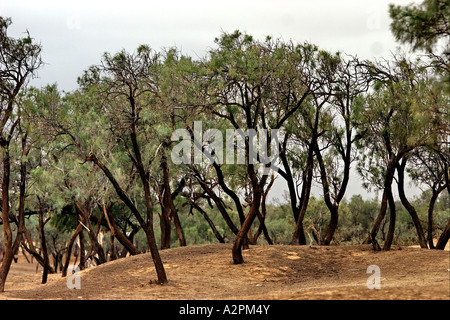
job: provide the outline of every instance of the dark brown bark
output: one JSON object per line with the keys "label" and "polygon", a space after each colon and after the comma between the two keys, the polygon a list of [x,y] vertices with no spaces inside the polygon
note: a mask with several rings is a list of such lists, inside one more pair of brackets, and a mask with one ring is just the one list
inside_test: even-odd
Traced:
{"label": "dark brown bark", "polygon": [[225,242],[224,238],[220,234],[215,226],[215,225],[204,210],[198,205],[194,202],[190,202],[191,205],[202,214],[213,232],[215,236],[220,243],[225,243]]}
{"label": "dark brown bark", "polygon": [[140,253],[139,251],[133,244],[120,230],[117,225],[113,215],[112,212],[112,206],[107,207],[103,202],[100,207],[104,213],[105,217],[110,229],[111,235],[112,236],[118,240],[131,255],[136,255]]}
{"label": "dark brown bark", "polygon": [[211,199],[213,200],[222,216],[227,225],[234,234],[237,235],[238,231],[239,231],[231,219],[228,213],[222,200],[219,198],[208,184],[203,178],[195,167],[196,166],[190,166],[192,171],[196,174],[194,176],[199,183],[202,188]]}
{"label": "dark brown bark", "polygon": [[253,197],[250,208],[249,212],[241,227],[241,228],[236,236],[235,241],[233,245],[232,251],[232,255],[234,264],[240,264],[244,262],[242,255],[242,248],[243,242],[246,237],[249,230],[256,216],[259,209],[261,198],[261,192],[260,188],[253,189]]}
{"label": "dark brown bark", "polygon": [[[97,237],[98,236],[94,233],[93,228],[90,222],[90,214],[81,206],[77,200],[73,196],[72,200],[75,206],[76,210],[81,217],[83,217],[83,222],[87,228],[87,232],[91,242],[91,244],[93,247],[98,256],[98,263],[101,264],[106,262],[106,259],[104,251],[102,247],[99,243]],[[68,182],[66,180],[66,185],[71,191],[71,188]]]}
{"label": "dark brown bark", "polygon": [[219,184],[226,194],[232,199],[235,204],[236,210],[237,210],[241,225],[242,225],[245,220],[245,214],[241,203],[239,198],[236,193],[232,190],[226,185],[223,173],[219,165],[215,162],[213,164],[217,175],[218,181]]}
{"label": "dark brown bark", "polygon": [[142,182],[145,202],[147,219],[146,223],[142,226],[145,231],[148,244],[157,275],[158,279],[158,283],[162,284],[167,283],[167,278],[163,264],[157,247],[153,226],[153,207],[151,198],[151,194],[149,182],[149,175],[146,171],[142,161],[142,157],[137,139],[136,131],[137,125],[136,102],[130,90],[129,103],[130,101],[131,110],[130,137],[135,158],[134,162]]}
{"label": "dark brown bark", "polygon": [[271,239],[265,224],[265,219],[267,214],[266,205],[266,201],[268,193],[274,182],[274,177],[273,174],[271,180],[269,183],[266,189],[263,193],[262,195],[261,206],[261,212],[258,212],[257,215],[258,218],[260,223],[257,231],[254,236],[252,240],[252,242],[256,244],[257,242],[258,237],[260,236],[261,232],[263,233],[265,238],[269,245],[273,245],[273,241]]}
{"label": "dark brown bark", "polygon": [[[25,205],[26,165],[21,157],[20,163],[20,174],[18,219],[15,218],[17,226],[17,233],[14,242],[12,240],[12,233],[9,221],[10,217],[9,198],[10,170],[11,165],[10,160],[9,146],[12,133],[18,122],[17,120],[10,129],[9,139],[5,140],[1,136],[1,149],[3,149],[3,168],[2,191],[2,215],[5,245],[2,262],[0,265],[0,292],[4,292],[4,286],[15,252],[17,251],[22,240],[22,236],[25,231],[24,212]],[[28,155],[30,148],[27,144],[27,134],[25,133],[22,137],[21,141],[22,147],[22,151],[21,155],[24,157]]]}
{"label": "dark brown bark", "polygon": [[[43,257],[39,254],[33,244],[33,242],[29,230],[25,228],[23,234],[24,238],[21,243],[23,248],[35,258],[38,263],[43,267],[44,265],[44,261]],[[54,273],[54,270],[49,270],[50,273]]]}
{"label": "dark brown bark", "polygon": [[160,231],[161,229],[160,244],[161,250],[167,249],[170,248],[171,244],[171,223],[170,212],[168,206],[168,205],[165,200],[165,196],[160,202],[161,212],[159,216],[160,218]]}
{"label": "dark brown bark", "polygon": [[[9,194],[11,167],[11,163],[9,147],[14,132],[20,121],[20,112],[18,112],[15,120],[12,116],[16,107],[19,111],[21,107],[16,104],[16,98],[29,76],[33,75],[42,63],[40,56],[41,46],[33,43],[31,37],[21,39],[20,41],[10,41],[7,31],[10,22],[2,18],[5,23],[0,32],[0,48],[2,60],[1,90],[2,92],[2,109],[0,123],[0,150],[3,154],[2,201],[2,212],[4,243],[3,259],[0,265],[0,293],[4,291],[6,279],[10,268],[14,253],[18,248],[20,244],[24,230],[24,218],[23,206],[19,209],[18,228],[18,232],[13,243],[11,228],[9,222],[10,217],[9,198]],[[25,180],[25,175],[21,173],[25,170],[24,164],[21,160],[21,172],[20,201],[24,200]],[[22,140],[22,152],[25,151],[26,138]],[[3,68],[4,64],[9,67]],[[4,79],[10,79],[7,81],[3,82]]]}
{"label": "dark brown bark", "polygon": [[370,239],[375,239],[381,224],[386,214],[387,210],[388,201],[387,200],[387,195],[386,191],[383,191],[383,193],[381,201],[381,206],[379,212],[375,221],[373,225],[369,235],[363,243],[364,244],[370,244],[372,240]]}
{"label": "dark brown bark", "polygon": [[303,177],[303,182],[299,213],[297,218],[296,225],[291,242],[289,243],[292,245],[298,244],[301,245],[306,245],[306,238],[303,226],[303,221],[308,205],[310,197],[312,184],[313,174],[313,150],[311,144],[308,152],[307,165],[306,163],[307,168],[306,172]]}
{"label": "dark brown bark", "polygon": [[[180,246],[186,246],[186,241],[184,233],[178,216],[178,212],[174,204],[171,190],[170,186],[169,173],[169,169],[166,155],[165,154],[165,146],[162,150],[163,154],[161,157],[161,166],[163,174],[164,190],[164,196],[166,199],[165,203],[169,208],[171,213],[171,217],[174,222],[178,237]],[[170,238],[168,245],[170,246]],[[170,229],[170,223],[169,226]]]}
{"label": "dark brown bark", "polygon": [[444,250],[445,247],[450,238],[450,218],[444,230],[439,238],[437,243],[436,245],[436,249],[443,250]]}
{"label": "dark brown bark", "polygon": [[283,142],[282,148],[280,151],[279,156],[284,168],[284,171],[279,171],[280,175],[284,178],[286,182],[288,187],[292,212],[294,217],[294,221],[298,220],[300,208],[297,204],[297,191],[295,185],[294,180],[291,169],[289,163],[287,159],[286,151],[288,138],[287,134]]}
{"label": "dark brown bark", "polygon": [[82,226],[79,222],[74,232],[71,237],[67,246],[66,259],[62,269],[62,277],[65,277],[67,274],[68,267],[69,267],[72,250],[74,242],[81,232],[83,227]]}
{"label": "dark brown bark", "polygon": [[4,288],[6,279],[11,265],[14,253],[12,250],[12,233],[11,228],[9,222],[9,196],[10,174],[10,165],[9,142],[8,145],[2,145],[3,149],[3,159],[2,163],[3,167],[2,192],[2,215],[3,225],[4,243],[3,258],[2,262],[0,266],[0,292],[4,292]]}
{"label": "dark brown bark", "polygon": [[389,221],[389,226],[387,235],[384,243],[383,250],[385,251],[389,251],[391,247],[393,241],[395,229],[396,213],[396,209],[392,191],[392,185],[395,169],[395,161],[391,160],[388,165],[386,172],[385,183],[384,187],[387,197],[389,208],[389,214],[390,212]]}
{"label": "dark brown bark", "polygon": [[111,233],[110,236],[110,248],[109,257],[109,261],[112,261],[116,259],[116,251],[115,242],[115,238],[114,234]]}
{"label": "dark brown bark", "polygon": [[47,282],[47,279],[50,267],[49,262],[47,243],[45,235],[45,225],[48,220],[44,221],[45,208],[44,204],[41,199],[39,199],[39,203],[40,209],[38,219],[39,217],[39,221],[38,230],[41,248],[41,252],[44,260],[43,271],[42,279],[41,283],[44,284]]}
{"label": "dark brown bark", "polygon": [[[252,244],[257,244],[257,241],[262,232],[263,235],[269,245],[273,245],[273,241],[270,237],[269,233],[265,224],[265,219],[266,215],[264,212],[264,214],[258,211],[257,213],[257,217],[259,221],[259,226],[255,234],[252,239]],[[261,205],[262,206],[263,206],[264,200],[262,200]],[[264,210],[266,209],[262,210],[260,211],[266,211]]]}
{"label": "dark brown bark", "polygon": [[317,142],[314,147],[314,151],[319,165],[320,170],[321,180],[324,196],[325,203],[330,213],[330,221],[326,231],[322,240],[321,239],[321,244],[325,245],[329,245],[332,239],[338,224],[338,212],[339,202],[333,202],[331,199],[330,191],[327,174],[326,170],[320,150]]}
{"label": "dark brown bark", "polygon": [[439,195],[446,187],[446,185],[442,185],[438,187],[434,186],[432,188],[432,196],[430,199],[428,209],[428,219],[427,238],[428,244],[430,249],[434,249],[435,247],[433,239],[433,226],[434,224],[433,219],[433,215],[435,203]]}
{"label": "dark brown bark", "polygon": [[104,173],[112,184],[116,192],[119,197],[131,211],[146,234],[146,238],[151,254],[153,262],[154,263],[159,283],[167,283],[167,279],[164,268],[156,244],[153,226],[153,218],[152,206],[150,196],[150,188],[146,174],[142,172],[143,166],[141,167],[140,174],[143,181],[145,200],[147,211],[147,221],[144,221],[139,211],[125,193],[107,167],[91,152],[86,160],[91,161],[99,167]]}
{"label": "dark brown bark", "polygon": [[414,207],[408,200],[405,194],[404,185],[404,173],[407,161],[407,157],[404,157],[401,162],[401,163],[397,165],[398,183],[398,190],[400,199],[403,205],[406,209],[410,215],[412,219],[415,226],[418,237],[418,241],[421,248],[427,248],[426,238],[420,221],[416,211]]}
{"label": "dark brown bark", "polygon": [[[79,266],[80,270],[84,270],[86,265],[85,243],[85,242],[84,227],[80,230],[79,237],[80,253],[79,251],[80,259]],[[82,219],[82,217],[80,217],[80,222]]]}

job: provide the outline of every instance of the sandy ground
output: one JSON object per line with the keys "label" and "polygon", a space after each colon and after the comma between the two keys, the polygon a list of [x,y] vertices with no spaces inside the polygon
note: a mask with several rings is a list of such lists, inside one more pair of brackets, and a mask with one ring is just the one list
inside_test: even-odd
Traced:
{"label": "sandy ground", "polygon": [[[390,300],[394,299],[435,300],[450,300],[450,252],[406,247],[395,247],[389,252],[375,252],[370,245],[321,247],[317,246],[289,246],[285,245],[263,246],[254,246],[243,252],[245,263],[237,266],[231,262],[231,244],[210,244],[163,250],[161,254],[169,281],[166,285],[155,284],[156,276],[150,255],[143,254],[114,261],[84,270],[79,274],[81,289],[67,289],[67,278],[61,278],[61,274],[51,274],[47,284],[40,284],[41,273],[36,271],[36,266],[28,263],[23,257],[19,258],[19,263],[13,264],[7,280],[5,292],[0,294],[0,299],[101,300],[122,299],[207,300],[250,300],[309,300],[341,299],[352,300]],[[370,265],[378,266],[380,273],[380,289],[368,289],[367,278],[377,276],[366,271]]]}

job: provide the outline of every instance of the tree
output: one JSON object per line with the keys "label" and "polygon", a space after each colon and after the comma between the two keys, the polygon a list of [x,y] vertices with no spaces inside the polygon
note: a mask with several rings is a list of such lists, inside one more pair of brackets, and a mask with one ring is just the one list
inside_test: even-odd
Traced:
{"label": "tree", "polygon": [[[444,178],[447,164],[442,161],[442,159],[436,151],[428,148],[418,148],[412,155],[410,160],[413,165],[408,171],[413,181],[427,186],[431,191],[431,195],[428,206],[428,217],[427,240],[429,248],[434,250],[435,246],[433,241],[434,235],[433,237],[434,228],[433,215],[435,204],[441,192],[445,190],[447,186],[447,183]],[[439,243],[438,249],[442,249],[446,246]],[[445,232],[443,234],[445,238]]]}
{"label": "tree", "polygon": [[[234,263],[238,264],[243,262],[241,248],[253,222],[260,212],[261,203],[270,167],[274,168],[278,161],[277,150],[270,149],[270,145],[273,139],[277,139],[276,131],[281,129],[289,118],[302,107],[302,103],[308,95],[308,88],[299,88],[290,94],[285,101],[281,101],[274,91],[275,85],[283,86],[283,80],[293,79],[297,66],[292,64],[292,60],[299,56],[291,44],[286,44],[279,40],[273,40],[268,36],[264,42],[257,41],[249,35],[236,31],[231,34],[224,34],[216,40],[219,49],[211,50],[208,67],[213,86],[210,86],[208,107],[211,113],[218,118],[228,122],[240,134],[248,133],[245,137],[245,169],[249,182],[249,210],[241,224],[241,228],[236,237],[232,252]],[[219,183],[224,190],[234,201],[241,217],[242,204],[235,194],[225,187],[221,178],[220,165],[216,162],[212,162],[219,176]],[[266,150],[257,150],[252,140],[257,136],[267,142]],[[298,100],[293,102],[289,99],[298,93]]]}
{"label": "tree", "polygon": [[330,221],[321,243],[327,246],[331,242],[338,223],[339,204],[343,199],[349,182],[351,165],[356,157],[354,144],[361,137],[356,134],[353,110],[361,101],[362,96],[368,89],[368,81],[363,77],[358,60],[354,58],[346,61],[338,55],[334,56],[325,55],[324,64],[329,66],[323,72],[324,87],[328,87],[327,91],[329,96],[325,96],[330,106],[325,111],[323,117],[329,117],[330,119],[324,128],[325,132],[314,148],[318,163],[325,202],[330,212]]}
{"label": "tree", "polygon": [[[437,135],[441,130],[438,109],[443,108],[442,100],[436,98],[428,70],[419,63],[413,63],[403,58],[395,58],[392,66],[388,63],[376,66],[371,63],[366,64],[369,76],[374,80],[374,92],[369,95],[358,110],[359,134],[364,137],[359,145],[365,149],[360,155],[359,171],[367,178],[381,186],[384,193],[379,217],[383,216],[386,209],[386,201],[389,206],[390,214],[389,230],[384,246],[384,250],[389,250],[394,236],[396,211],[392,188],[395,172],[399,167],[402,174],[401,162],[406,160],[409,154],[418,147],[435,145]],[[415,212],[410,208],[409,212],[417,230],[420,245],[426,247],[421,224]],[[400,188],[402,188],[403,179],[399,179]],[[377,222],[381,221],[377,217]]]}
{"label": "tree", "polygon": [[[390,4],[389,9],[389,13],[392,20],[391,26],[391,30],[398,42],[411,44],[413,50],[417,50],[421,49],[431,52],[438,46],[440,40],[444,40],[450,36],[450,2],[447,0],[424,0],[421,4],[404,6]],[[449,52],[448,42],[443,44],[446,56]]]}
{"label": "tree", "polygon": [[[292,237],[291,244],[307,244],[303,228],[303,221],[308,205],[313,180],[314,160],[314,146],[320,134],[319,129],[321,123],[319,113],[313,110],[311,101],[313,93],[319,86],[317,75],[317,71],[320,67],[316,66],[315,60],[320,54],[318,47],[308,43],[295,45],[290,43],[285,45],[284,49],[286,53],[285,59],[286,63],[273,82],[273,94],[272,103],[275,107],[278,119],[285,119],[280,127],[284,132],[284,138],[280,145],[280,160],[283,167],[278,170],[279,174],[286,180],[288,187],[291,207],[296,226]],[[297,190],[301,184],[301,192]],[[290,111],[283,114],[286,109]]]}
{"label": "tree", "polygon": [[[390,4],[389,13],[392,19],[391,30],[398,41],[412,45],[412,51],[425,50],[430,60],[430,64],[442,80],[438,85],[443,87],[447,96],[450,91],[450,42],[448,41],[450,36],[450,2],[447,0],[424,0],[420,5],[398,6]],[[440,245],[447,242],[450,235],[450,220],[447,229],[440,239]],[[447,181],[447,187],[450,191],[448,184],[449,169],[447,164],[447,169],[444,175]],[[448,109],[442,114],[448,118]],[[430,202],[431,213],[428,214],[432,215],[432,207]],[[446,161],[448,164],[448,156]],[[433,202],[434,195],[431,200]]]}
{"label": "tree", "polygon": [[[13,256],[20,243],[24,226],[24,203],[21,204],[17,219],[18,223],[18,232],[14,241],[9,222],[12,214],[10,204],[9,192],[10,186],[11,161],[10,144],[14,136],[14,134],[21,120],[21,107],[17,100],[17,96],[26,85],[28,80],[35,75],[42,63],[40,55],[41,50],[41,46],[35,43],[29,34],[23,38],[15,39],[8,36],[7,31],[12,22],[10,18],[0,17],[0,128],[0,146],[2,153],[2,213],[3,231],[5,240],[4,249],[4,258],[0,267],[0,292],[4,291],[5,282],[8,274]],[[24,179],[21,182],[21,191],[24,192]]]}
{"label": "tree", "polygon": [[158,88],[159,54],[155,53],[147,46],[140,46],[133,55],[123,51],[114,55],[104,54],[102,64],[90,68],[80,80],[81,85],[87,90],[91,88],[96,90],[95,94],[105,102],[101,107],[106,114],[109,129],[122,147],[139,176],[143,193],[146,213],[146,220],[144,220],[139,210],[132,202],[106,165],[92,151],[86,156],[86,160],[90,161],[100,168],[109,179],[121,200],[128,206],[135,216],[145,233],[160,284],[167,283],[167,277],[156,244],[153,223],[153,205],[151,195],[149,168],[154,158],[144,159],[142,150],[147,146],[142,142],[149,138],[149,117],[142,117],[151,114],[152,108],[155,108],[154,101]]}

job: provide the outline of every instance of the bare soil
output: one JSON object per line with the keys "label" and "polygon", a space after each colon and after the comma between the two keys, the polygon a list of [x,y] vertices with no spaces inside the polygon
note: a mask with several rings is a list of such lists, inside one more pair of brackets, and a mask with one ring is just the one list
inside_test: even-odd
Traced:
{"label": "bare soil", "polygon": [[[280,300],[335,299],[358,300],[390,300],[395,299],[434,300],[450,300],[450,252],[407,247],[394,247],[390,252],[373,251],[371,245],[321,247],[317,246],[290,246],[284,245],[262,246],[254,246],[243,252],[245,263],[238,265],[232,264],[230,244],[210,244],[169,249],[160,251],[169,281],[166,285],[155,284],[156,276],[150,254],[144,254],[112,261],[102,265],[84,270],[80,273],[81,289],[67,289],[67,278],[61,278],[61,274],[51,274],[47,284],[41,284],[41,269],[36,273],[36,266],[29,263],[20,255],[18,263],[13,263],[6,284],[5,292],[0,294],[0,299],[45,299],[82,300],[87,299],[104,300],[119,299],[210,300],[249,299]],[[367,280],[372,274],[366,271],[371,264],[380,267],[381,289],[368,289]]]}

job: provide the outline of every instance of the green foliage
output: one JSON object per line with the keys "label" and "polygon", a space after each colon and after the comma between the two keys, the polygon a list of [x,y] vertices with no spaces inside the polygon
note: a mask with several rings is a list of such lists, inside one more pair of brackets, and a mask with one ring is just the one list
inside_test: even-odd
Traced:
{"label": "green foliage", "polygon": [[[164,177],[166,157],[170,158],[172,132],[178,128],[193,129],[193,121],[202,121],[204,129],[217,129],[225,136],[226,129],[280,129],[286,140],[286,159],[297,189],[310,168],[312,179],[328,181],[330,197],[339,208],[338,228],[333,238],[334,244],[356,244],[364,241],[381,208],[378,199],[365,200],[360,196],[335,201],[344,178],[342,163],[348,145],[350,161],[358,159],[358,168],[366,187],[380,190],[384,188],[387,162],[394,156],[405,157],[414,164],[407,169],[413,179],[432,188],[443,184],[448,156],[448,96],[439,80],[423,60],[413,61],[397,56],[389,62],[346,60],[343,54],[328,52],[311,43],[297,44],[267,37],[262,41],[238,30],[232,33],[224,33],[215,39],[216,47],[204,58],[197,61],[172,47],[158,52],[143,44],[133,52],[104,53],[99,64],[88,68],[78,80],[80,89],[67,93],[60,92],[56,84],[22,91],[15,102],[19,113],[12,121],[21,116],[10,152],[16,165],[22,161],[26,166],[26,210],[35,212],[43,205],[50,220],[45,230],[48,237],[64,243],[77,226],[75,202],[95,221],[101,216],[100,203],[112,204],[112,216],[126,235],[131,225],[139,226],[138,218],[125,203],[121,190],[147,221],[154,215],[153,223],[158,244],[161,240],[160,221],[167,193]],[[219,179],[218,170],[206,162],[192,166],[177,166],[168,160],[169,184],[180,221],[188,244],[212,243],[218,241],[202,213],[189,206],[194,202],[201,206],[227,243],[236,238],[204,186],[208,187],[219,197],[235,225],[239,228],[238,205],[226,194],[224,184],[237,195],[247,215],[254,195],[254,180],[262,179],[258,170],[255,179],[249,166],[226,164],[219,166],[224,180]],[[394,34],[400,41],[413,43],[414,48],[431,50],[441,36],[437,31],[448,12],[448,1],[425,1],[422,6],[403,7],[391,6]],[[290,244],[295,224],[291,203],[267,203],[266,227],[273,243]],[[322,197],[312,195],[303,222],[308,244],[323,236],[330,222],[329,208]],[[415,244],[417,235],[409,213],[397,202],[396,242],[403,245]],[[434,234],[442,232],[448,220],[449,198],[444,191],[435,206]],[[426,227],[430,194],[425,191],[422,197],[413,201],[422,224]],[[18,209],[19,166],[13,166],[11,199],[13,215]],[[14,42],[2,41],[3,49],[13,47],[38,50],[29,37]],[[142,227],[133,240],[141,250],[147,248],[147,238]],[[92,160],[94,154],[115,178],[115,185]],[[172,217],[171,246],[179,246],[179,241]],[[382,223],[378,238],[384,241],[389,214]],[[2,76],[1,90],[11,89],[11,79]],[[27,227],[34,232],[37,222],[35,214],[27,222]],[[145,200],[146,185],[142,181],[149,182],[151,207]],[[256,218],[250,231],[250,237],[257,232],[260,221]],[[11,21],[1,18],[0,25],[4,33]],[[27,154],[20,148],[28,143],[31,147]],[[324,169],[317,166],[320,153]],[[265,242],[260,234],[259,243]]]}
{"label": "green foliage", "polygon": [[[450,20],[450,2],[447,0],[426,0],[418,5],[414,5],[402,6],[391,4],[389,8],[389,13],[392,19],[391,30],[398,41],[411,44],[414,50],[419,49],[423,49],[430,51],[435,47],[440,39],[444,39],[450,35],[450,27],[448,23]],[[448,43],[443,45],[448,45]]]}

